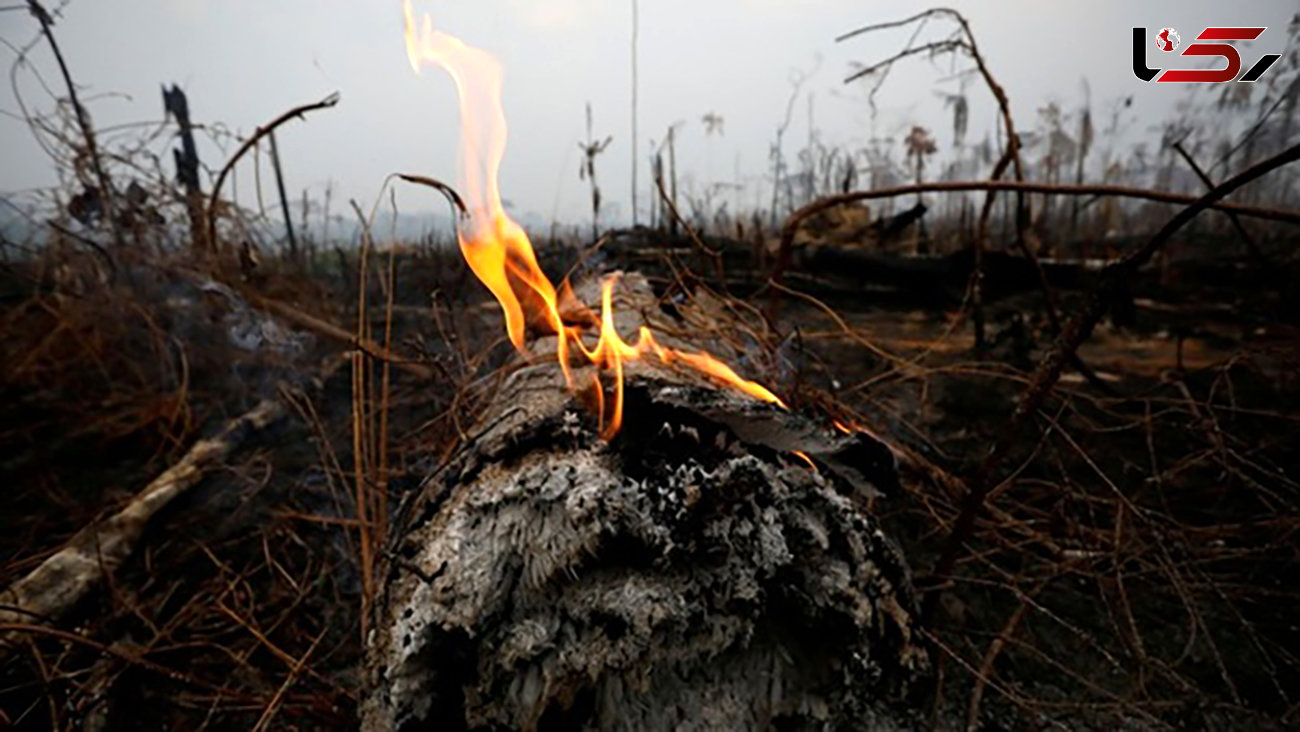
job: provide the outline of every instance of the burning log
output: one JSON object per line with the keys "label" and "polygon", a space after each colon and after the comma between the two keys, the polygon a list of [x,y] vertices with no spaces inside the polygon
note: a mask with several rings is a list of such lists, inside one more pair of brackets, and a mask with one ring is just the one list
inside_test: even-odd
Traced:
{"label": "burning log", "polygon": [[381,570],[382,586],[369,619],[363,728],[381,730],[433,725],[454,728],[676,728],[682,724],[734,728],[782,725],[846,728],[897,726],[903,713],[892,707],[927,663],[913,632],[914,603],[907,566],[867,510],[873,494],[896,485],[895,462],[887,447],[863,432],[820,426],[787,410],[779,397],[692,343],[676,343],[651,321],[663,313],[643,277],[608,278],[599,284],[599,317],[591,306],[597,297],[548,280],[524,231],[506,215],[496,182],[505,140],[500,65],[487,53],[417,20],[405,2],[407,51],[413,66],[438,64],[455,78],[462,112],[462,187],[469,205],[457,237],[467,264],[500,304],[507,335],[532,364],[515,372],[483,413],[478,430],[399,510]]}
{"label": "burning log", "polygon": [[[785,725],[855,729],[897,725],[907,714],[896,704],[928,664],[913,628],[915,609],[907,566],[868,510],[875,494],[896,487],[895,461],[886,446],[863,432],[844,433],[733,389],[723,389],[693,369],[674,369],[649,359],[625,363],[625,418],[619,434],[606,442],[588,408],[565,389],[566,380],[554,362],[525,366],[508,378],[473,435],[399,511],[369,634],[363,728],[374,730],[433,724],[450,728],[675,728],[685,723],[730,729]],[[657,311],[643,279],[629,275],[619,287],[620,329]],[[575,382],[590,376],[591,366],[576,370]]]}

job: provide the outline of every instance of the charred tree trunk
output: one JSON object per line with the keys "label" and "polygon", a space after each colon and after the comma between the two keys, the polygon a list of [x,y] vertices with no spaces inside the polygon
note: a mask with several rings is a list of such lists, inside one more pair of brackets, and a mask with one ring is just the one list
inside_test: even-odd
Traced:
{"label": "charred tree trunk", "polygon": [[200,165],[185,93],[178,85],[173,84],[170,89],[164,86],[162,91],[165,113],[176,118],[182,145],[180,150],[173,149],[173,156],[177,171],[177,179],[185,190],[187,210],[191,226],[192,243],[195,249],[206,252],[211,248],[207,239],[206,216],[199,176]]}
{"label": "charred tree trunk", "polygon": [[[874,494],[896,488],[895,464],[887,447],[865,434],[846,435],[687,375],[639,363],[629,365],[624,428],[611,442],[599,440],[592,416],[565,391],[557,366],[536,364],[513,373],[485,413],[477,432],[400,510],[369,637],[364,729],[642,729],[725,728],[860,729],[905,726],[909,717],[898,701],[929,663],[914,632],[914,602],[906,564],[867,510]],[[794,450],[803,451],[819,466],[814,471]]]}

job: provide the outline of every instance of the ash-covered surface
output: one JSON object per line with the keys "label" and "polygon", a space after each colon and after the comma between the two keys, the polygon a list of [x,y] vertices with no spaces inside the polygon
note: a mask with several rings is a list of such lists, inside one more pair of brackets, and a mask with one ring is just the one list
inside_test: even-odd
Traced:
{"label": "ash-covered surface", "polygon": [[[366,729],[545,728],[645,729],[716,728],[867,729],[911,726],[900,699],[929,666],[914,631],[914,603],[906,564],[867,512],[863,490],[826,469],[815,471],[794,455],[741,439],[718,416],[728,400],[737,414],[754,409],[747,398],[644,374],[629,380],[625,428],[610,444],[598,440],[592,419],[564,392],[555,367],[534,367],[517,372],[485,415],[482,432],[458,452],[401,512],[387,567],[386,593],[379,599],[370,628],[363,724]],[[897,479],[888,463],[872,477],[883,485]]]}

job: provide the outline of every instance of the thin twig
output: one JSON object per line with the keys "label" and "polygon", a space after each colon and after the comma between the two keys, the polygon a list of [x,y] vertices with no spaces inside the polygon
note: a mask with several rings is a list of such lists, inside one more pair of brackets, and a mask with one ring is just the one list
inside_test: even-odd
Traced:
{"label": "thin twig", "polygon": [[966,729],[972,732],[979,729],[979,715],[984,690],[994,676],[994,663],[1011,638],[1030,607],[1031,602],[1051,580],[1050,576],[1040,581],[1027,595],[1016,588],[1012,588],[1020,602],[997,635],[988,645],[976,677],[974,687],[969,696]]}
{"label": "thin twig", "polygon": [[[355,499],[355,510],[359,532],[358,544],[362,584],[361,593],[360,632],[363,640],[366,636],[370,611],[375,593],[373,573],[375,569],[373,555],[375,545],[372,541],[368,480],[369,476],[367,414],[369,409],[367,361],[363,352],[358,351],[353,354],[352,365],[351,417],[353,445],[353,464]],[[356,342],[369,341],[367,322],[368,256],[373,247],[370,225],[356,201],[352,199],[351,204],[359,218],[362,228],[362,240],[359,255],[358,292]]]}
{"label": "thin twig", "polygon": [[37,0],[28,0],[28,7],[32,15],[37,19],[54,54],[67,88],[78,125],[86,142],[87,150],[101,193],[104,204],[104,213],[109,222],[116,243],[121,244],[122,238],[115,212],[114,198],[110,180],[103,166],[92,124],[84,107],[79,100],[75,86],[64,58],[51,30],[52,22],[51,16]]}
{"label": "thin twig", "polygon": [[284,696],[297,680],[311,655],[329,630],[327,625],[317,636],[309,647],[291,668],[290,672],[269,703],[254,727],[254,732],[260,732],[270,728],[270,724],[277,713]]}
{"label": "thin twig", "polygon": [[[1224,212],[1242,238],[1248,250],[1258,263],[1268,267],[1271,263],[1250,234],[1245,228],[1237,214],[1231,211]],[[1208,190],[1213,190],[1215,183],[1185,148],[1180,141],[1174,143],[1172,147],[1184,160],[1203,183]]]}
{"label": "thin twig", "polygon": [[219,695],[239,699],[252,699],[249,695],[237,692],[232,689],[207,682],[180,671],[149,660],[115,645],[107,645],[73,632],[28,623],[0,622],[0,633],[10,637],[20,635],[37,635],[50,637],[91,648],[104,655],[109,656],[163,676],[177,682],[201,688]]}
{"label": "thin twig", "polygon": [[411,174],[402,174],[398,173],[397,177],[402,180],[432,188],[444,195],[455,210],[462,217],[470,216],[468,210],[462,198],[454,188],[436,179],[426,176]]}
{"label": "thin twig", "polygon": [[657,178],[655,182],[660,196],[663,202],[668,208],[674,220],[682,225],[688,236],[696,247],[711,257],[714,264],[715,272],[720,281],[724,280],[723,260],[721,250],[711,248],[704,244],[694,229],[680,214],[676,206],[666,192],[661,178]]}
{"label": "thin twig", "polygon": [[927,52],[935,55],[960,49],[965,49],[969,51],[969,47],[964,41],[955,39],[938,41],[907,49],[885,60],[856,71],[844,79],[844,83],[850,83],[880,70],[889,68],[897,61],[916,55]]}

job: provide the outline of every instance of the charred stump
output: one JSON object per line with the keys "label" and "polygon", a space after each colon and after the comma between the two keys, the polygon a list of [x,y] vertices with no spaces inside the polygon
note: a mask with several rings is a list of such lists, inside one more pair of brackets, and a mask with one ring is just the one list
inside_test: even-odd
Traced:
{"label": "charred stump", "polygon": [[557,366],[542,363],[514,372],[483,415],[478,431],[399,511],[367,642],[367,695],[363,703],[364,729],[581,729],[778,728],[859,729],[907,726],[909,717],[898,702],[928,663],[914,630],[915,609],[907,565],[868,511],[874,495],[897,485],[889,448],[865,434],[845,435],[802,417],[685,375],[634,363],[628,371],[624,428],[612,441],[602,441],[588,411],[566,391]]}

